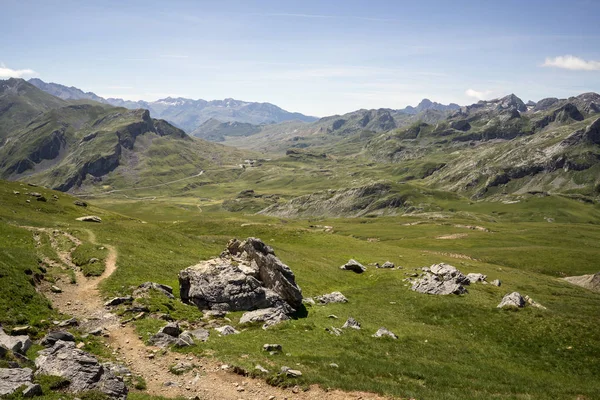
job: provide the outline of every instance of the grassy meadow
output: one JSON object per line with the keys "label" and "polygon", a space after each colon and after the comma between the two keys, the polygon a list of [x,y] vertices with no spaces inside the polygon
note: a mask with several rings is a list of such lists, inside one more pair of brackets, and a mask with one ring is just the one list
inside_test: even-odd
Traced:
{"label": "grassy meadow", "polygon": [[[86,198],[89,208],[75,207],[70,196],[58,192],[59,200],[50,200],[54,192],[14,182],[0,182],[0,229],[3,237],[0,253],[0,318],[3,325],[34,324],[55,314],[29,281],[28,269],[34,270],[47,247],[35,245],[31,233],[16,225],[38,226],[65,230],[82,240],[80,262],[106,256],[89,239],[92,230],[98,244],[112,245],[118,250],[117,270],[101,287],[105,297],[131,293],[133,287],[149,280],[171,285],[178,296],[178,271],[199,261],[218,256],[230,238],[258,237],[273,247],[278,257],[292,268],[306,298],[339,290],[349,299],[349,303],[309,307],[298,318],[263,331],[259,326],[245,327],[240,335],[220,337],[213,330],[209,341],[181,351],[198,353],[253,372],[256,363],[270,370],[267,379],[285,365],[302,371],[301,385],[316,383],[324,387],[376,392],[399,398],[445,399],[600,399],[600,334],[600,295],[564,282],[561,277],[599,272],[600,206],[560,196],[522,196],[517,203],[505,204],[498,201],[474,201],[451,194],[422,188],[416,183],[407,186],[421,203],[427,203],[432,211],[408,216],[345,218],[281,219],[254,214],[252,209],[228,212],[221,205],[246,189],[287,198],[314,191],[360,184],[376,176],[398,178],[391,165],[366,170],[345,160],[334,167],[288,160],[266,163],[261,168],[244,170],[234,168],[215,171],[166,187]],[[458,296],[430,296],[412,292],[404,279],[418,268],[441,262],[451,263],[465,273],[480,272],[503,282],[501,287],[477,284],[468,287],[469,294]],[[194,324],[202,317],[200,310],[155,296],[147,302],[154,309]],[[495,308],[505,294],[514,291],[530,296],[548,309],[528,307],[514,312]],[[391,261],[403,269],[379,270],[370,265],[362,276],[338,268],[351,257],[366,265]],[[330,335],[325,328],[340,327],[350,315],[359,321],[363,329],[346,331],[340,336]],[[141,335],[148,337],[165,322],[144,318],[135,324]],[[398,340],[370,337],[381,326],[398,335]],[[283,353],[272,355],[262,351],[263,343],[282,343]],[[104,219],[100,225],[75,221],[75,217],[93,214]],[[50,201],[43,203],[25,195],[29,191],[41,191]],[[242,313],[231,313],[230,317],[235,326]]]}

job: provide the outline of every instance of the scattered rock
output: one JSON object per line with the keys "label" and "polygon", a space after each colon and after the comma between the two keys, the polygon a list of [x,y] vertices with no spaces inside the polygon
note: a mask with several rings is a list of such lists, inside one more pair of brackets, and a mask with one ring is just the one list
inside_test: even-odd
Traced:
{"label": "scattered rock", "polygon": [[170,372],[176,375],[180,375],[185,373],[193,369],[194,365],[190,363],[184,362],[180,362],[169,368]]}
{"label": "scattered rock", "polygon": [[178,338],[161,332],[158,333],[149,338],[148,343],[151,345],[156,346],[162,348],[167,347],[171,345],[173,345],[177,342]]}
{"label": "scattered rock", "polygon": [[133,296],[140,297],[145,294],[150,290],[155,290],[163,294],[169,298],[173,299],[175,298],[173,294],[173,288],[167,285],[162,284],[153,282],[145,282],[138,286],[138,288],[133,292]]}
{"label": "scattered rock", "polygon": [[87,203],[79,200],[75,200],[73,204],[77,206],[83,207],[87,207],[88,205]]}
{"label": "scattered rock", "polygon": [[225,326],[214,329],[217,331],[223,336],[225,336],[233,334],[239,334],[240,332],[236,330],[236,329],[229,325],[225,325]]}
{"label": "scattered rock", "polygon": [[335,336],[341,336],[343,332],[341,329],[335,327],[331,327],[329,328],[325,328],[326,331]]}
{"label": "scattered rock", "polygon": [[485,282],[487,279],[487,275],[486,275],[479,273],[470,273],[466,276],[470,283]]}
{"label": "scattered rock", "polygon": [[469,280],[459,270],[452,266],[447,264],[442,263],[440,264],[435,264],[428,268],[423,268],[425,275],[420,279],[413,283],[411,290],[421,293],[439,295],[460,294],[468,293],[462,284],[469,284]]}
{"label": "scattered rock", "polygon": [[203,310],[203,319],[222,318],[226,316],[227,312],[228,311],[216,310]]}
{"label": "scattered rock", "polygon": [[350,316],[342,327],[343,329],[350,328],[359,330],[361,329],[360,325],[361,327],[360,323],[353,318],[351,317]]}
{"label": "scattered rock", "polygon": [[240,324],[244,324],[256,322],[263,322],[263,329],[267,329],[269,327],[290,319],[289,315],[294,311],[288,306],[282,306],[260,309],[252,311],[247,312],[243,314],[240,320]]}
{"label": "scattered rock", "polygon": [[498,308],[511,307],[516,307],[520,308],[524,307],[526,303],[524,298],[522,297],[520,293],[516,292],[514,292],[504,296],[501,302],[497,307]]}
{"label": "scattered rock", "polygon": [[48,375],[59,376],[68,379],[70,382],[67,391],[75,393],[92,390],[98,390],[113,398],[125,400],[128,392],[122,378],[116,376],[106,368],[92,355],[75,347],[74,343],[61,341],[57,341],[53,347],[40,351],[38,357],[34,362],[37,368],[36,375]]}
{"label": "scattered rock", "polygon": [[89,264],[93,264],[100,261],[98,260],[100,259],[93,257],[91,258],[90,258],[88,262]]}
{"label": "scattered rock", "polygon": [[99,327],[87,332],[91,335],[96,336],[100,336],[104,333],[104,329],[103,327]]}
{"label": "scattered rock", "polygon": [[172,322],[161,328],[158,333],[163,333],[169,335],[173,337],[178,337],[181,333],[182,331],[177,322]]}
{"label": "scattered rock", "polygon": [[125,366],[124,365],[112,362],[105,362],[107,363],[103,363],[104,368],[109,370],[112,373],[117,376],[125,377],[131,375],[131,371]]}
{"label": "scattered rock", "polygon": [[294,378],[301,377],[302,375],[301,371],[297,370],[290,369],[289,367],[285,366],[283,366],[280,373],[288,376],[289,377]]}
{"label": "scattered rock", "polygon": [[262,373],[267,374],[269,373],[269,371],[260,365],[258,363],[255,367],[255,370],[257,370]]}
{"label": "scattered rock", "polygon": [[43,196],[41,195],[43,194],[36,192],[32,192],[28,193],[29,196],[38,198]]}
{"label": "scattered rock", "polygon": [[282,345],[280,344],[264,344],[263,347],[263,351],[272,352],[281,352],[282,350]]}
{"label": "scattered rock", "polygon": [[328,318],[333,319],[338,319],[338,317],[336,315],[332,314],[328,315]]}
{"label": "scattered rock", "polygon": [[542,309],[547,309],[546,307],[538,303],[531,298],[527,295],[523,297],[526,303],[534,307]]}
{"label": "scattered rock", "polygon": [[371,336],[374,337],[390,337],[394,339],[398,339],[397,335],[383,327],[380,327],[376,333]]}
{"label": "scattered rock", "polygon": [[72,318],[59,322],[58,326],[61,327],[77,326],[79,324],[76,318],[72,317]]}
{"label": "scattered rock", "polygon": [[352,271],[356,273],[362,273],[366,271],[368,269],[361,264],[355,260],[354,259],[350,259],[347,263],[340,267],[340,269],[345,270]]}
{"label": "scattered rock", "polygon": [[133,301],[134,300],[132,296],[125,296],[123,297],[116,297],[108,301],[103,305],[106,307],[111,307],[126,303],[132,303]]}
{"label": "scattered rock", "polygon": [[318,295],[315,299],[321,304],[338,303],[347,303],[348,299],[340,292],[332,292],[332,293],[319,296]]}
{"label": "scattered rock", "polygon": [[20,195],[20,192],[18,191],[13,191],[13,194],[16,195]]}
{"label": "scattered rock", "polygon": [[14,353],[19,353],[24,355],[30,347],[31,347],[32,343],[28,335],[14,336],[10,336],[5,333],[0,326],[0,345],[4,347]]}
{"label": "scattered rock", "polygon": [[0,368],[0,396],[4,396],[12,394],[19,388],[24,385],[31,385],[33,380],[33,371],[29,368]]}
{"label": "scattered rock", "polygon": [[567,282],[576,285],[591,290],[591,291],[600,292],[600,272],[594,274],[568,277],[564,278]]}
{"label": "scattered rock", "polygon": [[23,326],[18,326],[11,329],[11,335],[16,336],[20,335],[24,335],[28,334],[31,329],[31,326],[27,325]]}
{"label": "scattered rock", "polygon": [[208,341],[210,335],[208,330],[200,328],[189,331],[185,331],[181,334],[187,334],[194,338],[196,340],[198,340],[204,342]]}
{"label": "scattered rock", "polygon": [[289,267],[281,262],[275,255],[272,248],[263,243],[260,239],[249,238],[245,241],[231,240],[220,258],[207,261],[180,271],[179,278],[181,298],[183,302],[195,304],[200,310],[209,309],[227,311],[244,311],[276,307],[283,307],[288,314],[302,305],[302,293],[295,281],[295,276]]}
{"label": "scattered rock", "polygon": [[175,343],[176,346],[181,347],[185,347],[192,346],[196,343],[195,342],[193,337],[189,332],[185,331],[179,335],[178,339]]}
{"label": "scattered rock", "polygon": [[495,280],[494,280],[490,283],[493,285],[499,287],[501,286],[501,280],[497,279]]}
{"label": "scattered rock", "polygon": [[312,298],[304,298],[302,301],[303,304],[312,306],[316,304],[314,299]]}
{"label": "scattered rock", "polygon": [[378,267],[376,268],[385,269],[393,269],[395,268],[395,264],[389,261],[386,261],[385,263]]}
{"label": "scattered rock", "polygon": [[37,396],[41,396],[43,393],[41,385],[37,384],[30,384],[27,388],[23,390],[22,394],[24,398],[31,398]]}
{"label": "scattered rock", "polygon": [[329,366],[333,368],[339,368],[338,364],[334,363],[330,363]]}
{"label": "scattered rock", "polygon": [[47,202],[47,199],[43,196],[39,196],[41,197],[37,197],[36,200],[37,201],[43,202]]}
{"label": "scattered rock", "polygon": [[100,218],[101,217],[89,215],[91,216],[87,216],[76,218],[77,221],[90,222],[99,223],[103,220]]}
{"label": "scattered rock", "polygon": [[57,341],[61,340],[67,342],[75,342],[75,337],[71,333],[64,331],[56,331],[48,333],[42,340],[40,344],[46,347],[52,347]]}

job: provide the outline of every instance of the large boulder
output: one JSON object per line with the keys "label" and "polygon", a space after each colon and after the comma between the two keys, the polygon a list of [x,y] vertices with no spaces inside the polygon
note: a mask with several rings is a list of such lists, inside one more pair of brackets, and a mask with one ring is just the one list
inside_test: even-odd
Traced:
{"label": "large boulder", "polygon": [[29,368],[0,368],[0,396],[4,396],[12,394],[20,387],[24,385],[28,386],[32,385],[33,377],[33,371]]}
{"label": "large boulder", "polygon": [[90,354],[86,352],[76,348],[74,342],[67,342],[58,340],[52,347],[40,351],[35,363],[37,370],[35,375],[48,375],[59,376],[67,379],[71,382],[67,388],[69,392],[77,393],[92,390],[98,390],[115,399],[126,399],[128,390],[124,383],[122,378],[116,376],[107,368],[100,364],[96,358]]}
{"label": "large boulder", "polygon": [[435,264],[428,268],[424,268],[425,273],[424,276],[414,282],[411,289],[419,293],[439,295],[460,294],[468,293],[467,292],[463,285],[469,285],[469,279],[456,268],[448,264],[440,263],[442,264]]}
{"label": "large boulder", "polygon": [[5,333],[3,329],[0,326],[0,346],[4,347],[14,353],[25,354],[32,344],[29,336],[25,335],[15,336],[11,336]]}
{"label": "large boulder", "polygon": [[201,310],[247,311],[265,308],[280,307],[288,308],[292,311],[302,306],[302,293],[295,281],[295,276],[289,267],[281,262],[275,255],[272,248],[263,243],[260,239],[250,238],[242,242],[235,240],[230,241],[226,249],[219,258],[205,261],[179,272],[180,293],[183,303],[194,304]]}

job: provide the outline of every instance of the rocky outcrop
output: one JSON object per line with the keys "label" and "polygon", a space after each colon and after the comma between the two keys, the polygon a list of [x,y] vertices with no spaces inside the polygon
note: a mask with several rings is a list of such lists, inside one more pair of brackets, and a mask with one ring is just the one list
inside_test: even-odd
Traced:
{"label": "rocky outcrop", "polygon": [[591,124],[587,127],[584,133],[585,138],[592,143],[596,144],[600,144],[600,118],[598,118]]}
{"label": "rocky outcrop", "polygon": [[47,349],[40,351],[35,363],[37,370],[35,375],[48,375],[59,376],[67,379],[71,382],[67,388],[69,392],[77,393],[92,390],[97,390],[102,392],[112,398],[119,399],[126,399],[128,391],[122,379],[113,374],[99,362],[95,357],[88,353],[76,348],[74,343],[61,341],[57,341],[53,346]]}
{"label": "rocky outcrop", "polygon": [[468,285],[470,280],[457,269],[449,264],[441,263],[439,264],[435,264],[428,268],[422,268],[425,272],[424,276],[414,282],[411,289],[419,293],[440,295],[459,294],[467,293],[466,287],[465,289],[463,285]]}
{"label": "rocky outcrop", "polygon": [[170,286],[154,282],[145,282],[138,286],[138,288],[133,292],[133,296],[138,297],[142,297],[146,295],[150,290],[154,290],[159,292],[171,299],[175,298],[173,294],[173,288]]}
{"label": "rocky outcrop", "polygon": [[578,286],[597,292],[600,292],[600,272],[594,274],[568,277],[564,278],[566,281]]}
{"label": "rocky outcrop", "polygon": [[249,238],[242,242],[234,239],[230,241],[226,249],[219,258],[206,261],[180,271],[179,278],[181,299],[184,303],[196,305],[200,310],[248,311],[269,308],[282,308],[287,313],[302,306],[302,293],[295,281],[295,277],[291,269],[276,257],[272,248],[263,243],[260,239]]}
{"label": "rocky outcrop", "polygon": [[0,396],[4,396],[12,394],[22,386],[27,386],[26,390],[33,385],[33,371],[29,368],[0,368]]}

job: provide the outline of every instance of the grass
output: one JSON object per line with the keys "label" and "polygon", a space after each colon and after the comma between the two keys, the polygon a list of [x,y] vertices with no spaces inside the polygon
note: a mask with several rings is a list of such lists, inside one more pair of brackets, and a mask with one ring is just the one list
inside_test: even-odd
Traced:
{"label": "grass", "polygon": [[82,270],[85,276],[100,276],[104,272],[105,266],[105,260],[108,254],[108,250],[102,246],[90,243],[84,243],[79,246],[71,253],[74,264],[82,268]]}
{"label": "grass", "polygon": [[[557,278],[562,276],[597,272],[600,251],[595,245],[600,237],[598,206],[558,196],[540,197],[530,196],[514,204],[487,201],[471,202],[455,195],[430,190],[422,191],[420,201],[435,204],[440,211],[416,216],[289,220],[222,210],[219,199],[233,198],[244,188],[271,195],[289,173],[251,185],[246,180],[198,186],[189,193],[147,201],[96,199],[84,213],[101,215],[103,223],[91,225],[74,221],[81,213],[66,195],[55,203],[47,202],[34,210],[11,192],[19,183],[2,184],[0,216],[2,233],[11,234],[12,256],[21,260],[21,271],[37,263],[31,233],[7,224],[12,223],[58,227],[72,231],[92,228],[98,242],[113,245],[118,251],[118,269],[100,288],[106,297],[130,293],[141,282],[153,281],[171,285],[178,298],[178,271],[203,259],[217,256],[230,238],[260,237],[275,249],[277,255],[292,268],[306,298],[339,290],[349,299],[349,303],[309,307],[307,317],[293,320],[265,331],[257,327],[245,327],[241,334],[221,337],[212,332],[209,341],[181,351],[196,352],[252,372],[258,363],[272,372],[265,377],[280,385],[273,377],[283,365],[302,371],[301,385],[317,383],[324,387],[371,391],[393,396],[433,399],[511,399],[598,398],[600,386],[595,378],[600,374],[600,338],[595,333],[599,321],[600,295],[571,285]],[[403,279],[416,268],[446,261],[465,272],[481,272],[504,283],[501,287],[473,285],[465,296],[437,297],[410,292]],[[155,293],[141,301],[153,311],[192,323],[201,320],[201,311]],[[42,318],[43,300],[30,288],[31,299],[18,299],[18,312],[0,313],[23,323]],[[515,290],[528,295],[548,309],[526,308],[515,312],[495,309],[504,294]],[[351,257],[366,264],[389,260],[404,267],[400,270],[369,270],[361,276],[337,268]],[[132,322],[145,340],[167,322],[148,317]],[[324,330],[331,326],[340,327],[350,315],[362,323],[361,331],[350,331],[337,338]],[[382,325],[399,336],[398,340],[371,338],[372,334]],[[270,355],[262,351],[263,343],[283,344],[282,354]],[[76,260],[89,260],[94,247],[83,245]],[[282,195],[291,196],[301,194],[300,188],[280,185]],[[442,241],[436,237],[460,233],[468,235],[460,239]],[[318,189],[323,184],[314,179],[304,190]],[[484,226],[489,232],[467,229],[463,225]],[[325,232],[314,225],[332,225],[333,232]],[[242,313],[231,313],[234,326]],[[293,181],[306,182],[302,173]],[[6,306],[9,296],[3,297],[0,306]],[[328,319],[329,314],[341,317],[337,320]],[[132,392],[133,399],[145,395]],[[28,282],[24,273],[19,281]]]}

